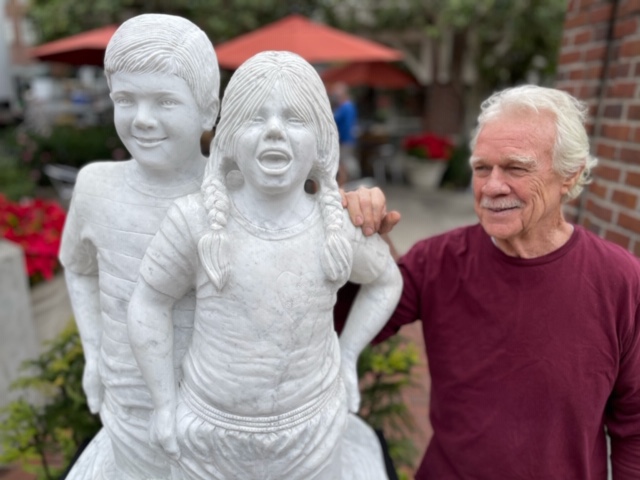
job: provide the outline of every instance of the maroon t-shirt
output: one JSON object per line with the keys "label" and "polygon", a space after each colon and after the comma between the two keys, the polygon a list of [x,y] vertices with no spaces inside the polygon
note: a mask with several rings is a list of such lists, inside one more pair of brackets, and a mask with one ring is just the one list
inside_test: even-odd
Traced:
{"label": "maroon t-shirt", "polygon": [[483,479],[605,480],[607,467],[605,425],[612,437],[614,480],[640,480],[640,262],[629,253],[577,226],[569,241],[557,251],[535,259],[512,258],[499,251],[479,225],[463,228],[418,243],[399,261],[405,284],[400,304],[379,339],[392,334],[402,325],[421,318],[432,379],[430,419],[435,432],[416,476],[416,480]]}

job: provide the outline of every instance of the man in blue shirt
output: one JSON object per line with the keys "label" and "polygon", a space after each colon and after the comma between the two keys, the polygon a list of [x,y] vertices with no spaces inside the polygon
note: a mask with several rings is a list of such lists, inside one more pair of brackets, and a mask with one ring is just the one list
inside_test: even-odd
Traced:
{"label": "man in blue shirt", "polygon": [[343,83],[336,83],[331,90],[331,98],[334,108],[334,118],[338,129],[340,148],[340,160],[338,176],[338,184],[341,185],[349,180],[360,177],[360,167],[354,155],[354,150],[356,142],[355,132],[357,121],[357,110],[350,98],[347,85]]}

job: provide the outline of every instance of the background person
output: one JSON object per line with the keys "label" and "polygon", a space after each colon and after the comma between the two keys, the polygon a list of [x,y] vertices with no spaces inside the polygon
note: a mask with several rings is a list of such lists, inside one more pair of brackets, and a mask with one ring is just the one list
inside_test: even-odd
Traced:
{"label": "background person", "polygon": [[343,185],[348,181],[359,178],[361,174],[360,166],[355,154],[358,115],[356,107],[350,97],[348,86],[343,83],[337,83],[332,86],[330,96],[333,107],[334,118],[338,129],[339,142],[340,148],[338,178],[338,184]]}
{"label": "background person", "polygon": [[379,339],[386,338],[407,323],[421,319],[432,379],[430,417],[434,433],[415,479],[607,479],[606,431],[611,439],[611,456],[614,480],[640,479],[640,262],[627,251],[565,221],[561,205],[580,193],[596,160],[589,155],[588,137],[583,125],[587,108],[564,91],[534,86],[525,86],[498,92],[483,103],[472,151],[474,206],[481,224],[462,228],[417,243],[399,262],[404,281],[402,300]]}

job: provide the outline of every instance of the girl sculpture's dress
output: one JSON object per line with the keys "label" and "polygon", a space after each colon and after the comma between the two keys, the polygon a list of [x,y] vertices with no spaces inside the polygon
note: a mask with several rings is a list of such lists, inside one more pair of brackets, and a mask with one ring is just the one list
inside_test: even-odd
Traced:
{"label": "girl sculpture's dress", "polygon": [[[156,407],[151,422],[151,438],[173,458],[177,477],[200,479],[386,479],[378,450],[358,449],[358,442],[370,442],[373,435],[353,414],[359,406],[355,360],[363,347],[373,338],[395,307],[401,288],[398,272],[385,243],[378,237],[364,237],[343,212],[336,183],[338,148],[336,129],[324,88],[314,69],[298,56],[284,52],[265,52],[250,59],[235,73],[224,95],[222,114],[201,192],[176,201],[143,258],[139,281],[130,304],[128,326],[134,352]],[[177,386],[170,366],[173,345],[170,309],[174,303],[193,288],[197,295],[193,336],[183,362],[183,378]],[[332,311],[338,288],[349,279],[364,284],[339,341],[333,328]],[[309,179],[318,186],[316,194],[305,193],[304,184]]]}

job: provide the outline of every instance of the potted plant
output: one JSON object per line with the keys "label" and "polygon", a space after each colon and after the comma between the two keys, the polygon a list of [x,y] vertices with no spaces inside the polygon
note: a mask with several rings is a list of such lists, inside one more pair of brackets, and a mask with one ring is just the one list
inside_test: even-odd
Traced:
{"label": "potted plant", "polygon": [[0,194],[0,237],[17,244],[24,250],[26,274],[29,280],[33,322],[39,342],[52,338],[60,331],[72,316],[72,312],[58,255],[63,228],[66,216],[64,209],[56,201],[40,199],[26,199],[16,202],[8,200],[4,195]]}
{"label": "potted plant", "polygon": [[403,140],[403,149],[405,153],[405,168],[407,172],[407,177],[411,184],[417,187],[425,189],[433,189],[438,187],[446,168],[454,147],[453,143],[449,138],[429,132],[425,132],[419,134],[408,136]]}

